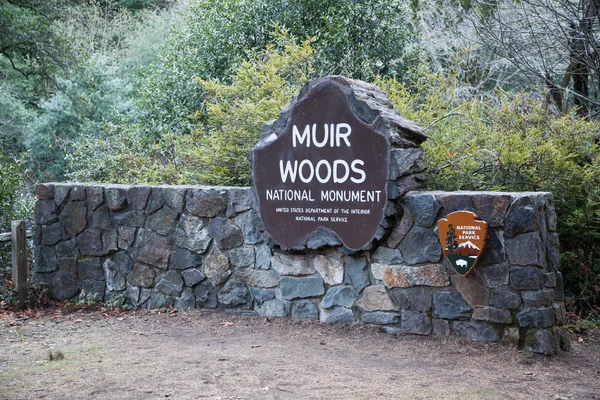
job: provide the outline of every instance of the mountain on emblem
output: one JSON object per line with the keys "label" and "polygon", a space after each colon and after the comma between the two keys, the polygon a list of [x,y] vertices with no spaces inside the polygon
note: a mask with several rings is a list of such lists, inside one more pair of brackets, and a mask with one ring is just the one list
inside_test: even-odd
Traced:
{"label": "mountain on emblem", "polygon": [[447,218],[441,219],[438,223],[438,229],[444,255],[458,274],[464,276],[470,273],[475,266],[484,248],[487,236],[487,223],[484,221],[476,220],[477,215],[469,211],[458,211],[449,214]]}

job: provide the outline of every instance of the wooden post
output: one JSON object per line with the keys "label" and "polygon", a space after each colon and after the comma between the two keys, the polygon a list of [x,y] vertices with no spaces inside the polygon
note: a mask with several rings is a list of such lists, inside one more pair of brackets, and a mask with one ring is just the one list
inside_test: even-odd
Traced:
{"label": "wooden post", "polygon": [[18,305],[20,309],[24,309],[27,298],[27,263],[26,240],[26,231],[25,222],[21,220],[11,222],[12,248],[12,280],[14,285],[14,289],[18,292]]}

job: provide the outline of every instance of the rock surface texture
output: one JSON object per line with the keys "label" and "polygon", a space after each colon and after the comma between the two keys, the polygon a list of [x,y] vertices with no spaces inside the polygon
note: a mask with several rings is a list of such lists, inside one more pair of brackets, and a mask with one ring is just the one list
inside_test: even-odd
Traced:
{"label": "rock surface texture", "polygon": [[[140,307],[216,308],[275,317],[309,318],[327,323],[364,323],[384,326],[389,332],[424,335],[456,335],[474,339],[507,343],[529,351],[552,354],[569,347],[565,341],[564,310],[557,262],[551,256],[558,251],[555,229],[552,196],[547,193],[441,192],[410,192],[397,202],[395,222],[386,229],[386,239],[375,243],[369,251],[350,252],[341,245],[303,251],[286,251],[270,240],[254,210],[238,204],[252,204],[251,188],[180,187],[61,184],[40,184],[44,197],[38,204],[35,242],[36,278],[48,285],[50,295],[59,300],[93,299],[107,302],[117,295]],[[474,204],[473,210],[493,227],[480,264],[467,278],[456,275],[442,257],[439,243],[413,241],[413,237],[437,237],[436,222],[450,211],[463,208],[465,204]],[[246,244],[239,234],[248,229],[256,231],[257,243]],[[156,219],[168,214],[168,223],[156,226]],[[242,227],[240,221],[255,221],[252,227]],[[532,222],[521,221],[524,217],[536,219]],[[244,213],[252,213],[252,218],[244,218]],[[208,199],[204,204],[195,199]]]}

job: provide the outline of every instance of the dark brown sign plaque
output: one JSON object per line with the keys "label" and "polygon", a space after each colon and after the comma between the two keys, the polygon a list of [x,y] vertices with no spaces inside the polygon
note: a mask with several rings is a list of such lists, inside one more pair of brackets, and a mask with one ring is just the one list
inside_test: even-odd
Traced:
{"label": "dark brown sign plaque", "polygon": [[475,267],[479,258],[482,253],[486,242],[488,225],[485,221],[476,220],[477,215],[469,211],[457,211],[449,214],[447,218],[442,219],[438,221],[438,229],[440,240],[444,254],[454,269],[459,275],[464,276],[468,275]]}
{"label": "dark brown sign plaque", "polygon": [[372,240],[382,219],[387,197],[387,185],[389,165],[389,144],[384,135],[371,128],[354,115],[348,103],[349,89],[333,80],[325,80],[299,96],[292,104],[286,124],[278,120],[270,129],[281,126],[281,131],[262,138],[253,151],[253,180],[259,203],[259,211],[265,228],[275,241],[288,248],[304,247],[307,238],[321,227],[335,233],[346,247],[356,250],[363,248]]}

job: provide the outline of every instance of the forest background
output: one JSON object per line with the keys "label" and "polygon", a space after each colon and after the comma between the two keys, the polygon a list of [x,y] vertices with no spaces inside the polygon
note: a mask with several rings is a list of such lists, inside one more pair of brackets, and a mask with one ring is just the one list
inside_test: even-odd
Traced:
{"label": "forest background", "polygon": [[[120,183],[249,185],[251,168],[246,156],[260,135],[262,124],[274,118],[309,78],[338,73],[371,82],[383,89],[399,112],[422,125],[430,138],[424,145],[428,189],[465,190],[553,191],[560,230],[562,267],[569,308],[600,325],[600,51],[600,0],[52,0],[0,0],[0,231],[8,230],[11,219],[32,217],[34,183],[69,180]],[[11,264],[5,251],[0,258],[0,268],[6,274]]]}

